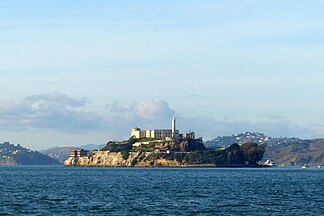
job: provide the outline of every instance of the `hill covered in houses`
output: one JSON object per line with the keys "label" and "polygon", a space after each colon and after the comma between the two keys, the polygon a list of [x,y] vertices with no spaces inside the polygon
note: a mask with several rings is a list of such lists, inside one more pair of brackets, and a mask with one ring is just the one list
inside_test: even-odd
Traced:
{"label": "hill covered in houses", "polygon": [[61,164],[60,162],[55,159],[36,151],[28,150],[30,149],[25,148],[18,144],[18,145],[11,144],[8,142],[3,142],[5,143],[0,143],[0,166],[23,165],[57,165]]}

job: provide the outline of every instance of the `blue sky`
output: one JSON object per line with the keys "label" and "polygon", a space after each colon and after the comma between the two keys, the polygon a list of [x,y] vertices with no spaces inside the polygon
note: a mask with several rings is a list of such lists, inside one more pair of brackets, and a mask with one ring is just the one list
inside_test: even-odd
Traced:
{"label": "blue sky", "polygon": [[324,61],[324,28],[323,1],[197,1],[30,1],[2,0],[0,4],[0,140],[8,140],[35,149],[39,149],[54,146],[79,145],[89,143],[104,143],[111,139],[127,139],[130,127],[169,127],[172,116],[176,116],[181,130],[194,130],[206,139],[247,131],[259,131],[274,136],[293,136],[305,138],[324,137]]}

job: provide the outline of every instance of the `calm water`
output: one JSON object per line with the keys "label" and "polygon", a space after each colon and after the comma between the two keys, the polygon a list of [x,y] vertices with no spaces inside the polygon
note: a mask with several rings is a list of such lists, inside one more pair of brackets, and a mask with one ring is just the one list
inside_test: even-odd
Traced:
{"label": "calm water", "polygon": [[21,214],[42,215],[188,215],[324,215],[324,169],[279,168],[263,169],[184,169],[150,168],[143,169],[135,168],[101,168],[49,167],[0,167],[0,215],[17,215]]}

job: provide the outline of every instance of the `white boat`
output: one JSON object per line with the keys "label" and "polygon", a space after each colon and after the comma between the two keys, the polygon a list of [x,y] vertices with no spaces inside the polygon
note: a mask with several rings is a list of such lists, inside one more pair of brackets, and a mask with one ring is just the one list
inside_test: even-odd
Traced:
{"label": "white boat", "polygon": [[317,168],[321,168],[320,164],[318,167],[317,165]]}
{"label": "white boat", "polygon": [[310,167],[306,164],[301,168],[306,169],[304,168],[308,168]]}
{"label": "white boat", "polygon": [[263,164],[265,165],[273,167],[277,166],[277,164],[275,162],[268,160]]}

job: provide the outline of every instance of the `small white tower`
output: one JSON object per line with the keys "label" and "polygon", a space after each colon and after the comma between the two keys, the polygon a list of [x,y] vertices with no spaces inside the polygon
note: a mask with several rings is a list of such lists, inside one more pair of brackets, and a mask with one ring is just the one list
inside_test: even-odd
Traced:
{"label": "small white tower", "polygon": [[172,120],[172,138],[175,138],[176,134],[176,120],[174,117]]}

